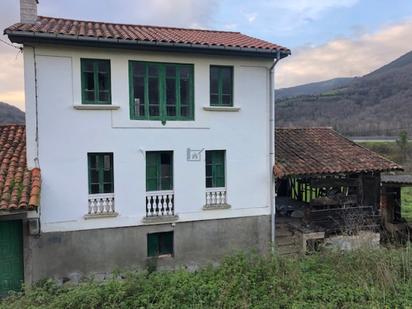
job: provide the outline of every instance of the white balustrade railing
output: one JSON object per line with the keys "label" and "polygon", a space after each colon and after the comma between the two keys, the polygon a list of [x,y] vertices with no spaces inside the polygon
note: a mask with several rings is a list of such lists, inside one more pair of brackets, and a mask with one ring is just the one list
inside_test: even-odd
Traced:
{"label": "white balustrade railing", "polygon": [[146,192],[146,217],[165,216],[174,216],[174,190],[168,191],[152,191]]}
{"label": "white balustrade railing", "polygon": [[114,193],[108,193],[106,194],[90,194],[88,198],[88,215],[90,216],[107,215],[116,215],[115,208]]}
{"label": "white balustrade railing", "polygon": [[222,187],[218,188],[206,188],[206,203],[205,207],[222,206],[226,205],[227,204],[226,193],[226,189],[225,187]]}

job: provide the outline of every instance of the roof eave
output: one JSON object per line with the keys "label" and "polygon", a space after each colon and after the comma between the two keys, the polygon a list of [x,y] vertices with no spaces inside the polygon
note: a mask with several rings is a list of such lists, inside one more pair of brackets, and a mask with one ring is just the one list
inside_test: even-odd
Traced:
{"label": "roof eave", "polygon": [[91,47],[103,47],[120,48],[146,50],[168,51],[191,52],[209,54],[216,54],[223,55],[227,54],[263,58],[269,58],[273,59],[277,57],[278,51],[280,51],[280,59],[285,58],[291,54],[290,50],[282,48],[278,49],[265,49],[255,48],[233,47],[213,45],[192,44],[145,41],[95,37],[66,35],[62,34],[41,33],[22,31],[13,31],[6,29],[4,32],[9,38],[11,42],[20,44],[41,43],[48,43],[70,45],[79,45]]}
{"label": "roof eave", "polygon": [[321,171],[317,172],[315,171],[311,173],[286,173],[282,172],[279,176],[275,174],[276,178],[295,177],[308,177],[318,175],[331,175],[346,174],[353,173],[357,174],[364,173],[379,173],[388,172],[401,171],[405,170],[401,167],[395,167],[397,168],[379,169],[371,169],[357,170],[335,171],[323,172]]}

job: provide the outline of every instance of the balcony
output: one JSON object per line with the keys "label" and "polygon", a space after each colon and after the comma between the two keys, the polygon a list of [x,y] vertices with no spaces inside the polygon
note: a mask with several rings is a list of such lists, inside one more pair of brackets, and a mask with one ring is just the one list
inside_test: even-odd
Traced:
{"label": "balcony", "polygon": [[231,207],[227,203],[227,195],[225,186],[220,188],[206,188],[206,202],[203,208],[203,209],[207,210],[212,209],[227,209]]}
{"label": "balcony", "polygon": [[174,194],[174,190],[169,190],[167,191],[152,191],[146,192],[146,202],[145,200],[146,208],[146,216],[144,219],[145,222],[171,221],[177,220],[177,216],[175,215]]}
{"label": "balcony", "polygon": [[85,216],[86,219],[97,218],[115,217],[119,214],[115,210],[115,200],[114,193],[107,193],[103,194],[90,194],[88,198],[88,212]]}

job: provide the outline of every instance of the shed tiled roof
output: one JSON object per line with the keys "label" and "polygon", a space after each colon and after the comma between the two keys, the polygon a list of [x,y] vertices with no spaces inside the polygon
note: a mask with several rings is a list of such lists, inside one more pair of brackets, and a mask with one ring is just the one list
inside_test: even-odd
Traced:
{"label": "shed tiled roof", "polygon": [[407,185],[411,186],[412,184],[412,175],[382,175],[381,178],[381,182],[385,184],[392,184]]}
{"label": "shed tiled roof", "polygon": [[75,38],[79,37],[84,39],[91,38],[124,40],[140,42],[150,42],[154,43],[159,42],[180,45],[195,45],[205,47],[232,47],[271,51],[279,50],[286,54],[291,52],[286,48],[263,40],[251,37],[238,32],[205,30],[141,25],[118,24],[90,21],[86,21],[39,16],[37,22],[33,24],[17,23],[4,30],[5,34],[9,34],[21,32],[36,34],[50,34],[58,38],[63,35]]}
{"label": "shed tiled roof", "polygon": [[39,206],[40,200],[40,192],[41,182],[40,169],[36,168],[30,170],[27,168],[26,155],[26,141],[25,126],[21,125],[4,125],[0,127],[0,211],[21,210],[35,209]]}
{"label": "shed tiled roof", "polygon": [[375,171],[377,172],[395,170],[402,170],[401,166],[381,156],[376,153],[361,146],[346,138],[330,128],[277,128],[275,137],[276,141],[275,147],[276,163],[274,168],[275,176],[280,177],[298,175],[321,174],[348,173],[370,172]]}

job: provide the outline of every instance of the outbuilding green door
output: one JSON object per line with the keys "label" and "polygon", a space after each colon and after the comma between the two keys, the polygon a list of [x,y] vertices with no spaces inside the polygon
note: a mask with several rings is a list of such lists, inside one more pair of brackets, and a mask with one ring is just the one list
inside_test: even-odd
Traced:
{"label": "outbuilding green door", "polygon": [[19,219],[15,221],[0,221],[0,297],[6,295],[9,291],[14,290],[16,291],[20,289],[23,281],[23,257],[22,234],[22,223]]}

